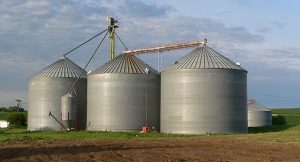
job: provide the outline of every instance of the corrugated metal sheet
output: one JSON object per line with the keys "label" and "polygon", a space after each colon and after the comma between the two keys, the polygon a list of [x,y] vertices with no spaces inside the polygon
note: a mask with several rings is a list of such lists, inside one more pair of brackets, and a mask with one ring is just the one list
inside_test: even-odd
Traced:
{"label": "corrugated metal sheet", "polygon": [[86,78],[87,73],[84,70],[69,59],[65,57],[64,57],[53,63],[39,72],[32,76],[33,77],[47,77],[64,78]]}
{"label": "corrugated metal sheet", "polygon": [[160,118],[160,79],[159,75],[139,74],[116,74],[106,74],[88,75],[88,91],[87,96],[88,100],[87,107],[87,128],[88,130],[111,131],[139,132],[146,122],[146,111],[147,113],[148,127],[155,127],[155,130],[159,130],[160,124],[159,120]]}
{"label": "corrugated metal sheet", "polygon": [[161,100],[160,123],[161,127],[160,131],[164,133],[187,134],[221,133],[245,133],[248,131],[247,122],[247,71],[234,63],[227,58],[216,52],[210,48],[204,45],[204,46],[199,47],[189,53],[167,69],[161,73]]}
{"label": "corrugated metal sheet", "polygon": [[105,64],[101,66],[91,73],[90,75],[96,74],[109,73],[114,73],[133,74],[146,74],[146,73],[145,69],[148,68],[149,69],[151,74],[158,74],[158,72],[154,69],[148,65],[146,64],[141,60],[136,57],[136,56],[128,54],[122,54]]}
{"label": "corrugated metal sheet", "polygon": [[257,101],[252,101],[254,102],[249,102],[248,105],[248,111],[272,111],[269,109],[265,106],[256,102]]}
{"label": "corrugated metal sheet", "polygon": [[[159,131],[160,123],[160,77],[159,73],[136,57],[132,55],[121,54],[112,60],[98,68],[88,76],[87,111],[87,130],[131,132],[139,132],[146,123],[146,115],[147,117],[147,125],[152,128],[153,127]],[[150,74],[145,71],[146,67],[150,70]]]}
{"label": "corrugated metal sheet", "polygon": [[247,71],[241,67],[227,58],[223,56],[209,47],[205,45],[202,46],[197,48],[188,54],[184,57],[175,62],[173,65],[171,65],[165,70],[164,71],[180,69],[233,69]]}
{"label": "corrugated metal sheet", "polygon": [[[28,130],[35,131],[55,130],[57,131],[61,130],[60,124],[56,122],[53,118],[48,115],[50,111],[57,119],[61,120],[62,115],[61,104],[61,97],[67,94],[77,78],[73,78],[45,77],[34,77],[29,79],[29,83],[28,106]],[[77,86],[75,86],[76,96],[77,99],[75,104],[77,108],[76,112],[76,128],[81,130],[86,128],[86,124],[87,88],[87,78],[80,78],[77,82]]]}
{"label": "corrugated metal sheet", "polygon": [[258,103],[253,100],[248,101],[248,127],[258,127],[272,125],[272,114],[271,110],[266,107],[263,105]]}
{"label": "corrugated metal sheet", "polygon": [[247,133],[247,75],[245,71],[238,70],[216,69],[199,69],[183,70],[178,70],[166,71],[161,73],[161,120],[161,132],[165,133],[184,134],[226,133]]}

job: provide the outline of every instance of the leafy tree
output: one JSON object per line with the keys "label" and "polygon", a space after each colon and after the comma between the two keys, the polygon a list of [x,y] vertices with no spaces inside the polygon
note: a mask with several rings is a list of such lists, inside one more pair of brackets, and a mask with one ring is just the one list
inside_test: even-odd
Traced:
{"label": "leafy tree", "polygon": [[26,126],[26,118],[24,114],[20,113],[11,113],[8,118],[7,120],[9,123],[9,125],[20,126]]}
{"label": "leafy tree", "polygon": [[25,112],[25,109],[23,108],[19,108],[19,112]]}
{"label": "leafy tree", "polygon": [[9,112],[17,112],[18,111],[18,107],[14,106],[10,106],[8,109]]}
{"label": "leafy tree", "polygon": [[5,107],[1,107],[0,110],[0,112],[7,112],[9,110]]}
{"label": "leafy tree", "polygon": [[17,111],[21,112],[24,112],[25,111],[24,108],[19,108],[16,106],[10,106],[8,109],[9,112],[19,112]]}

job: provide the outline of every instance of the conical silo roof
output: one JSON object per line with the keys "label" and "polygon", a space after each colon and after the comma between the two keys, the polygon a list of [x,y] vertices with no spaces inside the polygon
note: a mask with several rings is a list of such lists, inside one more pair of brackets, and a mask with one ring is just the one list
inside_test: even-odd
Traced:
{"label": "conical silo roof", "polygon": [[248,111],[272,111],[269,109],[265,106],[261,104],[256,102],[257,101],[250,101],[249,103],[248,101],[247,108],[248,106]]}
{"label": "conical silo roof", "polygon": [[227,58],[205,45],[202,45],[178,60],[179,61],[175,61],[175,63],[171,65],[166,69],[164,71],[174,70],[183,69],[230,69],[247,71],[241,67]]}
{"label": "conical silo roof", "polygon": [[45,68],[39,72],[32,76],[33,77],[45,77],[64,78],[86,78],[87,73],[86,72],[86,71],[76,64],[69,59],[65,57],[63,57]]}
{"label": "conical silo roof", "polygon": [[112,73],[131,74],[147,74],[146,69],[147,68],[150,72],[150,74],[159,74],[157,71],[150,66],[145,63],[141,60],[136,57],[136,56],[129,54],[120,54],[119,56],[101,66],[92,72],[90,75],[108,73]]}

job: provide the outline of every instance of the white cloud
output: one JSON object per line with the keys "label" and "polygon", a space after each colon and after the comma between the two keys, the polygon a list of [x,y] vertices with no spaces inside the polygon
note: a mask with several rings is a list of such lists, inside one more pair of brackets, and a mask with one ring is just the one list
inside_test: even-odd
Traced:
{"label": "white cloud", "polygon": [[257,31],[258,32],[264,34],[264,33],[268,33],[273,29],[269,27],[260,27],[262,28],[258,28]]}
{"label": "white cloud", "polygon": [[0,93],[0,107],[4,106],[5,107],[13,106],[17,104],[16,103],[15,99],[19,99],[25,102],[24,103],[24,104],[21,106],[27,109],[27,102],[26,104],[27,98],[27,93],[24,91],[8,90],[5,91],[1,90]]}
{"label": "white cloud", "polygon": [[38,9],[46,7],[49,7],[50,5],[50,3],[48,1],[44,0],[38,0],[40,1],[32,0],[28,0],[26,4],[25,4],[28,8],[33,9],[37,8]]}
{"label": "white cloud", "polygon": [[[59,58],[62,54],[98,32],[106,28],[106,17],[110,14],[118,19],[120,27],[117,31],[129,48],[136,48],[156,45],[160,43],[179,42],[177,41],[208,38],[209,46],[215,48],[223,54],[230,58],[245,64],[260,64],[269,68],[274,68],[299,69],[299,50],[284,50],[284,51],[269,49],[265,50],[247,47],[250,44],[256,44],[264,42],[265,38],[261,35],[252,33],[245,27],[241,26],[227,26],[223,23],[219,21],[202,17],[197,17],[177,16],[169,13],[176,12],[176,9],[146,1],[128,0],[103,1],[89,0],[84,1],[78,0],[61,1],[57,0],[44,0],[38,1],[34,0],[26,1],[9,0],[5,1],[0,1],[0,58],[0,75],[7,77],[14,73],[18,73],[18,81],[27,82],[27,77],[35,73],[47,65]],[[85,48],[80,50],[76,53],[78,57],[87,57],[95,47],[95,43]],[[13,83],[5,82],[6,86],[17,92]],[[284,26],[278,22],[273,24],[282,27]],[[107,53],[107,47],[100,52]],[[82,65],[84,59],[78,59]],[[178,57],[169,55],[173,59]],[[121,50],[120,44],[118,51],[122,51]],[[101,62],[105,61],[101,58]],[[24,94],[26,94],[23,87]]]}
{"label": "white cloud", "polygon": [[279,29],[284,29],[285,28],[287,24],[283,22],[279,21],[275,21],[271,22],[271,24],[272,25]]}
{"label": "white cloud", "polygon": [[146,1],[130,0],[121,0],[122,5],[119,5],[118,8],[119,12],[128,16],[138,18],[145,18],[156,17],[167,16],[168,13],[174,11],[174,9],[168,6],[160,6],[156,4],[150,3]]}
{"label": "white cloud", "polygon": [[243,61],[247,62],[250,65],[263,67],[271,69],[282,69],[299,71],[300,69],[300,49],[251,49],[243,50],[243,52],[244,56]]}
{"label": "white cloud", "polygon": [[35,1],[32,0],[28,1],[27,2],[25,5],[27,8],[27,12],[32,12],[30,13],[36,16],[40,16],[48,14],[51,10],[51,6],[49,2],[45,0],[38,0],[40,1],[33,0]]}

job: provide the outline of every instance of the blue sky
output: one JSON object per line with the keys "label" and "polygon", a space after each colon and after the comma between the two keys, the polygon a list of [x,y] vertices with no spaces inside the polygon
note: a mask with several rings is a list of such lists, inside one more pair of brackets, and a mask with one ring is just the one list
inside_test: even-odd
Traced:
{"label": "blue sky", "polygon": [[[243,67],[248,70],[248,96],[269,107],[300,107],[300,32],[299,28],[300,24],[300,1],[296,0],[285,1],[281,0],[228,0],[224,1],[216,0],[207,1],[201,0],[191,0],[187,1],[177,0],[101,0],[25,0],[1,0],[0,5],[0,73],[1,78],[0,91],[0,107],[15,104],[14,99],[22,99],[26,104],[28,89],[28,77],[60,58],[62,54],[92,36],[106,28],[106,17],[110,15],[119,20],[120,27],[117,31],[123,40],[130,49],[152,46],[166,43],[207,38],[209,46],[235,62],[240,62]],[[80,65],[84,65],[99,41],[95,40],[82,49],[70,54],[70,58]],[[108,41],[106,41],[95,59],[87,69],[92,70],[108,61]],[[191,49],[176,51],[163,54],[163,66],[170,64],[190,51]],[[157,69],[157,55],[144,55],[139,57]],[[119,53],[124,49],[117,41],[117,52]]]}

